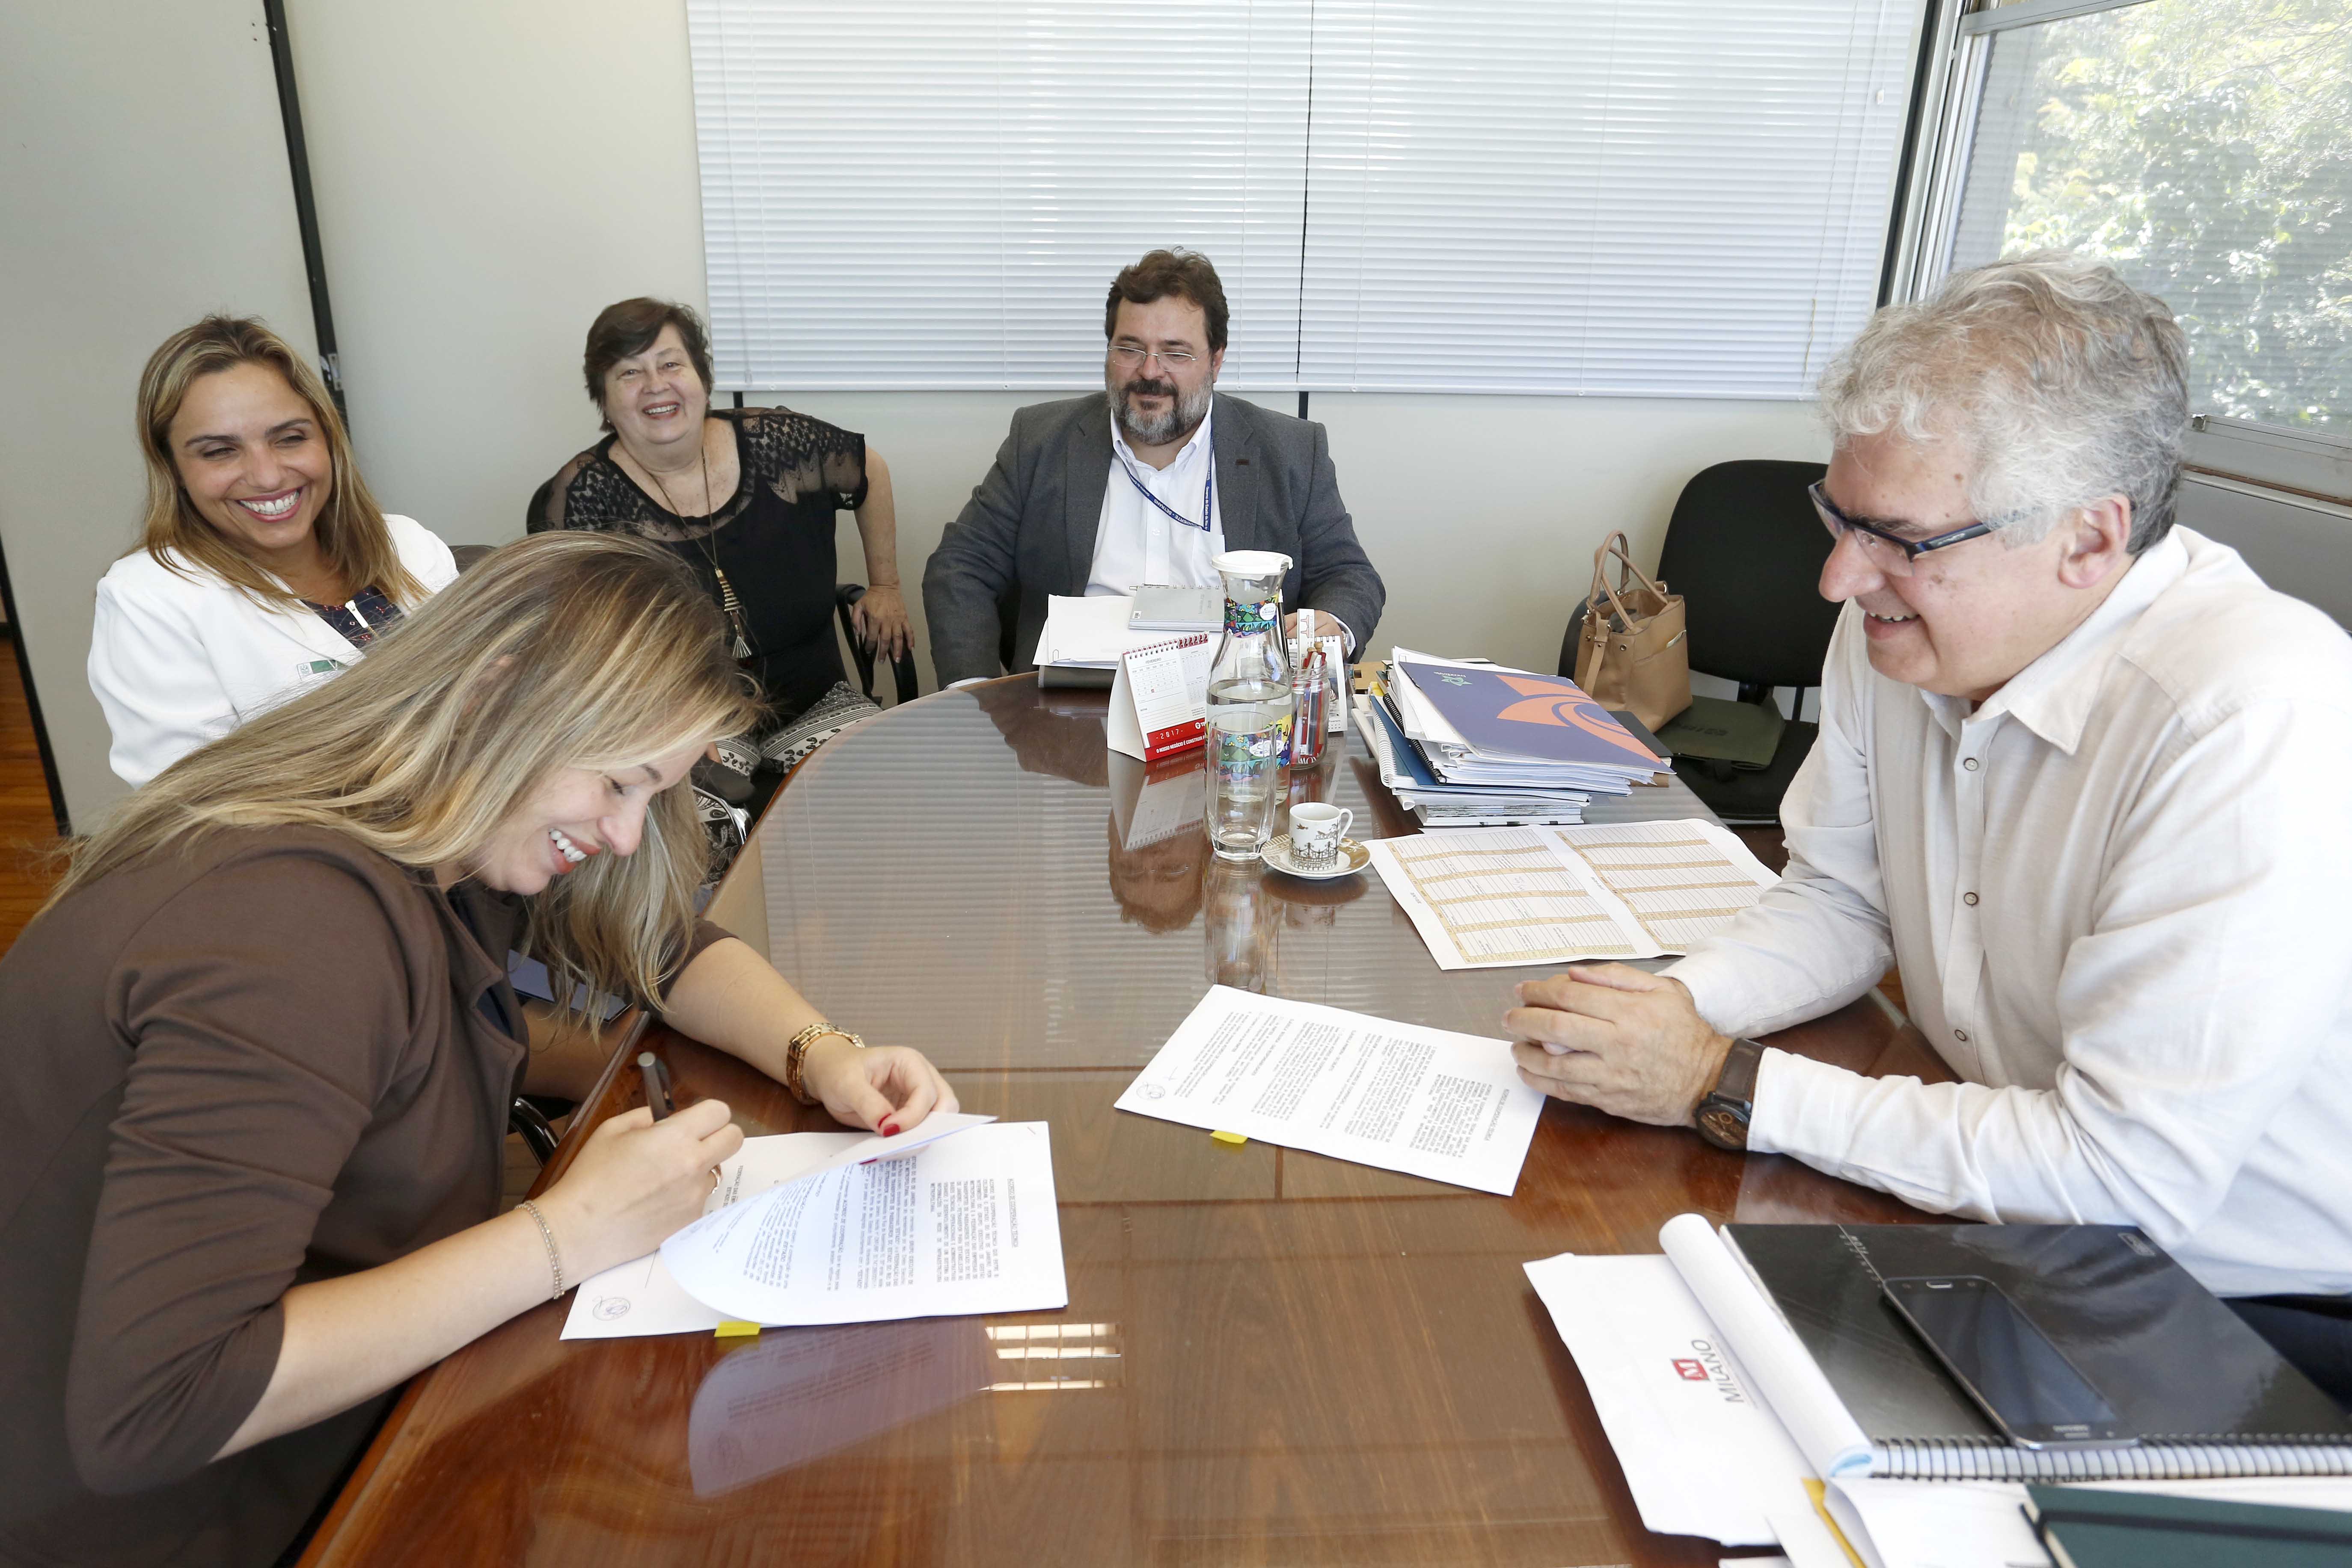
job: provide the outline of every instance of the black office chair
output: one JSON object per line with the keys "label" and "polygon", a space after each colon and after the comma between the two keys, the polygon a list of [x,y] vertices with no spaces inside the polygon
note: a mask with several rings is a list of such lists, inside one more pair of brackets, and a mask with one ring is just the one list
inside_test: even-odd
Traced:
{"label": "black office chair", "polygon": [[[1738,460],[1714,465],[1696,474],[1684,488],[1669,522],[1657,575],[1686,602],[1688,662],[1692,671],[1735,681],[1740,701],[1769,703],[1778,687],[1797,688],[1796,710],[1801,712],[1806,691],[1818,685],[1839,607],[1819,596],[1819,576],[1833,544],[1804,491],[1826,471],[1822,464],[1780,460]],[[1776,824],[1790,781],[1813,743],[1818,725],[1794,720],[1786,725],[1772,760],[1762,770],[1744,770],[1698,758],[1677,759],[1677,775],[1727,823]],[[1571,679],[1583,608],[1580,605],[1562,647],[1560,674]]]}
{"label": "black office chair", "polygon": [[1017,581],[996,600],[1000,631],[998,648],[1001,668],[1009,673],[1018,668],[1018,652],[1015,642],[1021,610],[1021,592]]}
{"label": "black office chair", "polygon": [[[871,651],[862,647],[855,631],[849,609],[867,592],[865,584],[837,584],[835,591],[835,611],[842,633],[848,643],[860,677],[861,690],[869,700],[873,699],[875,661]],[[910,702],[919,693],[918,677],[910,648],[909,655],[891,661],[898,702]],[[489,552],[489,546],[457,546],[452,549],[461,573]],[[553,480],[544,481],[530,500],[528,515],[535,520],[545,512]]]}
{"label": "black office chair", "polygon": [[[866,585],[855,584],[837,584],[835,598],[836,616],[843,637],[848,644],[858,672],[863,694],[870,700],[874,697],[875,652],[863,645],[856,634],[850,608],[861,600],[867,591]],[[910,641],[908,652],[890,661],[898,703],[910,702],[919,693],[919,682]]]}

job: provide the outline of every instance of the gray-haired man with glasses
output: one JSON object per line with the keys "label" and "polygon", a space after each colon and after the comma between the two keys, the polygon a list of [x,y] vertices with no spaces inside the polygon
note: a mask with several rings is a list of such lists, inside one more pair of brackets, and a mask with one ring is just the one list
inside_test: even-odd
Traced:
{"label": "gray-haired man with glasses", "polygon": [[1218,586],[1212,558],[1225,550],[1275,550],[1292,558],[1284,600],[1292,611],[1307,606],[1338,619],[1352,650],[1373,635],[1386,595],[1340,498],[1322,427],[1213,392],[1226,347],[1227,303],[1213,267],[1197,252],[1155,250],[1118,274],[1106,301],[1105,393],[1020,409],[992,467],[929,560],[923,595],[940,685],[1029,668],[1050,596],[1130,593],[1141,585]]}
{"label": "gray-haired man with glasses", "polygon": [[[2265,588],[2233,551],[2172,521],[2188,416],[2185,341],[2168,309],[2096,264],[2048,253],[1957,275],[1932,300],[1884,310],[1825,375],[1821,395],[1835,449],[1813,500],[1834,539],[1820,589],[1845,605],[1826,663],[1819,740],[1782,805],[1790,860],[1782,880],[1717,938],[1659,975],[1601,964],[1525,984],[1505,1021],[1531,1084],[1637,1121],[1692,1126],[1721,1146],[1784,1153],[1934,1210],[1992,1220],[2138,1225],[2340,1399],[2352,1400],[2352,642],[2318,610]],[[1895,961],[1912,1016],[1959,1082],[1869,1078],[1742,1039],[1841,1007],[1872,987]]]}

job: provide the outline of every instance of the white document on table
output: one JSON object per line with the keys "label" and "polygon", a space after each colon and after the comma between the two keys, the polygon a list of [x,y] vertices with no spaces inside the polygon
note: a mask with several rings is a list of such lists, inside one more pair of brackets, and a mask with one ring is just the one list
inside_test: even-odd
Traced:
{"label": "white document on table", "polygon": [[[890,1139],[862,1132],[820,1132],[751,1137],[719,1169],[719,1180],[704,1205],[707,1216],[776,1186],[866,1160],[893,1157],[996,1120],[992,1116],[940,1112]],[[713,1331],[730,1316],[689,1294],[671,1275],[657,1250],[583,1280],[576,1291],[561,1337],[566,1339],[632,1337],[677,1332]]]}
{"label": "white document on table", "polygon": [[770,1325],[830,1324],[1057,1309],[1068,1304],[1046,1124],[1039,1121],[975,1126],[899,1156],[837,1166],[804,1179],[780,1184],[694,1222],[662,1244],[660,1260],[685,1292],[734,1320]]}
{"label": "white document on table", "polygon": [[1112,668],[1127,652],[1170,639],[1166,631],[1135,631],[1129,625],[1133,595],[1049,595],[1046,616],[1032,662],[1040,667],[1057,665]]}
{"label": "white document on table", "polygon": [[1507,1042],[1412,1026],[1321,1005],[1255,994],[1214,985],[1117,1102],[1118,1109],[1507,1195],[1514,1190],[1544,1098],[1519,1079]]}
{"label": "white document on table", "polygon": [[1578,1365],[1645,1526],[1659,1532],[1699,1535],[1727,1545],[1780,1545],[1790,1568],[1851,1568],[1849,1544],[1871,1568],[1889,1568],[1874,1557],[1859,1523],[1832,1491],[1828,1507],[1841,1521],[1834,1531],[1807,1489],[1816,1472],[1672,1259],[1664,1256],[1560,1256],[1523,1265]]}
{"label": "white document on table", "polygon": [[1443,970],[1512,966],[1680,954],[1727,923],[1778,879],[1727,829],[1690,819],[1622,824],[1456,829],[1381,840],[1369,846],[1375,866]]}
{"label": "white document on table", "polygon": [[1770,1545],[1780,1540],[1766,1511],[1811,1507],[1801,1484],[1809,1472],[1802,1457],[1674,1266],[1665,1256],[1561,1256],[1523,1266],[1585,1381],[1645,1527],[1661,1533],[1698,1535],[1728,1545]]}

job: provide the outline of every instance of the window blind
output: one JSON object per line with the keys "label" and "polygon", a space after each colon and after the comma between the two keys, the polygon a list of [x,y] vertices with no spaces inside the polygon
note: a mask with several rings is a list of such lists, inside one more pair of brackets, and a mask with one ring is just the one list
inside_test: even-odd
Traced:
{"label": "window blind", "polygon": [[1916,6],[1874,0],[1318,0],[1300,384],[1312,388],[1800,397],[1808,395],[1824,362],[1874,308],[1905,115]]}
{"label": "window blind", "polygon": [[688,0],[715,355],[720,386],[734,388],[1082,388],[1100,383],[1102,297],[1115,270],[1155,245],[1185,244],[1213,258],[1233,306],[1223,386],[1799,397],[1874,303],[1906,100],[1916,5],[1897,0],[882,0],[850,7],[808,0]]}
{"label": "window blind", "polygon": [[1115,272],[1157,245],[1186,245],[1211,257],[1228,293],[1231,344],[1223,385],[1287,384],[1296,368],[1309,13],[1305,0],[688,0],[715,372],[721,389],[1076,388],[1101,384],[1103,301]]}

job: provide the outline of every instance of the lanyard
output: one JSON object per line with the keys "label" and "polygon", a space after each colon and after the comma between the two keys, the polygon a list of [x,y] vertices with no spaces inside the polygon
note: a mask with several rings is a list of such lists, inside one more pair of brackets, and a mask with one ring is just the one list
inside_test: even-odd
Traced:
{"label": "lanyard", "polygon": [[1189,518],[1176,511],[1147,487],[1122,453],[1116,454],[1130,482],[1144,499],[1174,522],[1186,527],[1196,527],[1204,533],[1212,531],[1213,512],[1213,445],[1204,454],[1207,468],[1203,489],[1203,508],[1201,519],[1197,524]]}

